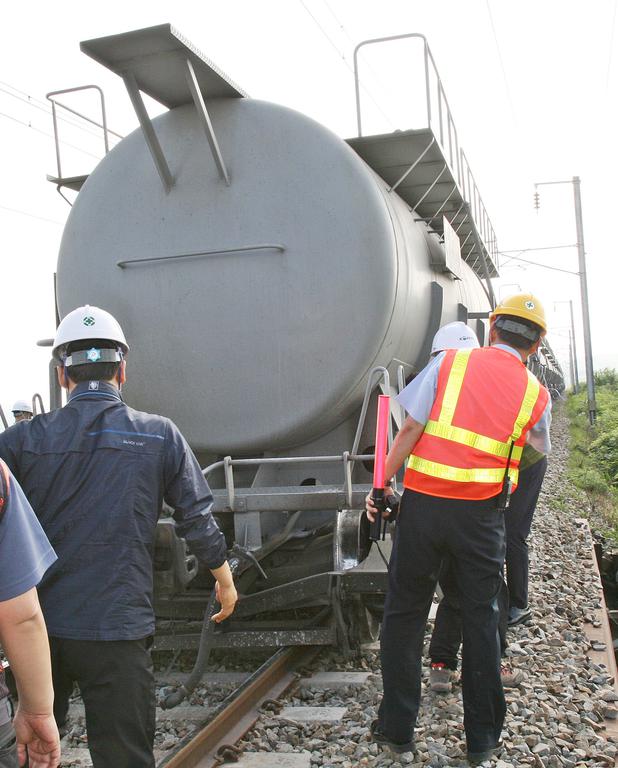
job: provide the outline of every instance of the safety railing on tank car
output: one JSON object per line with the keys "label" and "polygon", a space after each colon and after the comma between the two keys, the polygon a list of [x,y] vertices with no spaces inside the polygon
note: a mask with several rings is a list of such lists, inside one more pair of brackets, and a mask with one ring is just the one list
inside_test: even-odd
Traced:
{"label": "safety railing on tank car", "polygon": [[[123,136],[110,129],[107,124],[107,120],[104,93],[100,87],[96,85],[90,84],[89,85],[79,86],[53,91],[46,94],[46,98],[51,102],[52,108],[52,115],[57,166],[57,181],[62,181],[62,170],[57,109],[60,108],[97,127],[102,129],[105,154],[109,151],[109,135],[111,134],[120,139],[124,138]],[[66,94],[74,93],[88,90],[94,90],[98,92],[100,98],[101,110],[101,122],[98,122],[76,110],[64,103],[59,102],[55,97]]]}
{"label": "safety railing on tank car", "polygon": [[[456,175],[460,185],[462,177],[460,147],[456,129],[448,102],[436,64],[425,36],[419,33],[407,33],[399,35],[369,39],[359,43],[354,50],[354,67],[357,121],[358,136],[362,137],[362,122],[360,100],[360,81],[358,71],[358,54],[360,49],[368,45],[406,39],[417,39],[422,41],[423,48],[427,127],[433,130],[437,112],[437,131],[434,132],[452,169],[457,171]],[[431,74],[435,77],[436,86],[434,95],[431,85]],[[432,109],[432,102],[435,98],[437,109]]]}
{"label": "safety railing on tank car", "polygon": [[[353,499],[353,490],[351,478],[351,462],[358,461],[374,461],[374,454],[367,454],[355,455],[347,451],[337,455],[300,456],[286,457],[269,457],[238,459],[234,459],[230,456],[211,464],[202,470],[203,475],[207,479],[210,474],[220,468],[224,468],[225,486],[228,498],[228,507],[234,511],[236,496],[236,489],[234,481],[233,467],[260,466],[270,464],[282,465],[287,464],[316,463],[330,463],[343,462],[344,480],[343,486],[348,505],[352,507]],[[310,486],[307,486],[307,493],[311,493]]]}
{"label": "safety railing on tank car", "polygon": [[[32,399],[33,415],[41,414],[45,414],[45,409],[42,397],[39,393],[35,393]],[[38,404],[38,409],[36,408]]]}
{"label": "safety railing on tank car", "polygon": [[[270,457],[234,459],[230,456],[211,464],[202,470],[205,479],[216,470],[223,468],[229,509],[234,509],[236,495],[233,470],[234,466],[258,466],[270,464],[333,463],[342,462],[344,479],[343,487],[348,506],[352,506],[353,496],[352,469],[355,461],[372,461],[376,458],[374,454],[356,454],[359,444],[366,418],[370,398],[374,388],[381,382],[382,392],[390,392],[390,377],[387,369],[379,365],[370,372],[366,385],[357,428],[351,451],[345,451],[341,454],[331,455],[280,457]],[[389,420],[388,443],[389,449],[393,441],[392,427],[392,420]],[[392,487],[397,491],[397,483],[395,478]],[[403,374],[398,373],[398,379],[403,380]]]}
{"label": "safety railing on tank car", "polygon": [[471,208],[472,217],[492,259],[497,268],[499,267],[499,255],[496,235],[490,220],[466,156],[462,148],[461,153],[461,165],[463,171],[461,185],[464,197],[468,202]]}
{"label": "safety railing on tank car", "polygon": [[479,191],[460,143],[450,107],[435,61],[425,36],[420,33],[407,33],[399,35],[369,39],[361,42],[354,48],[354,72],[358,137],[362,136],[362,122],[360,96],[360,84],[358,64],[358,53],[362,47],[372,44],[408,39],[416,39],[422,42],[423,50],[425,93],[425,100],[427,123],[425,127],[431,131],[437,141],[464,198],[470,206],[470,214],[496,267],[500,264],[495,233],[481,199]]}

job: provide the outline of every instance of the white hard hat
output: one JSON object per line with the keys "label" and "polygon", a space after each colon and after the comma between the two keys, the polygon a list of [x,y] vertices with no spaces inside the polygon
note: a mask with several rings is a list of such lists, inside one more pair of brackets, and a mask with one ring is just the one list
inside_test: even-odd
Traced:
{"label": "white hard hat", "polygon": [[26,412],[32,414],[33,410],[31,402],[24,400],[17,400],[11,409],[13,413],[22,412]]}
{"label": "white hard hat", "polygon": [[452,349],[479,348],[479,343],[475,333],[464,323],[460,321],[456,321],[448,324],[439,329],[435,335],[432,343],[431,354],[445,350]]}
{"label": "white hard hat", "polygon": [[129,349],[122,328],[116,319],[108,312],[95,306],[85,305],[74,310],[66,315],[58,326],[54,340],[52,353],[57,359],[61,358],[63,348],[70,343],[83,340],[98,339],[111,341],[117,344],[124,355]]}

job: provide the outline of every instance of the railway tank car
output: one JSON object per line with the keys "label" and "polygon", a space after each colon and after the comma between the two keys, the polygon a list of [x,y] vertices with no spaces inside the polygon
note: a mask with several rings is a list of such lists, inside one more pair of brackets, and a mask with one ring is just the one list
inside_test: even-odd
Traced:
{"label": "railway tank car", "polygon": [[532,356],[528,363],[528,367],[547,388],[553,399],[563,398],[565,390],[565,380],[563,371],[548,340],[544,338],[536,354]]}
{"label": "railway tank car", "polygon": [[[82,50],[123,77],[141,126],[117,144],[88,176],[78,181],[54,177],[55,184],[79,189],[62,237],[57,272],[57,304],[60,317],[86,302],[104,307],[120,320],[131,346],[125,400],[134,407],[167,415],[177,423],[201,461],[215,494],[215,509],[229,542],[242,547],[237,578],[243,598],[226,632],[215,633],[215,645],[352,643],[366,635],[386,587],[385,567],[368,545],[361,509],[371,478],[374,422],[371,416],[376,390],[391,394],[427,362],[430,339],[441,323],[468,320],[483,338],[492,296],[490,278],[496,274],[494,235],[448,117],[450,145],[431,129],[343,140],[310,118],[282,106],[250,98],[168,25],[82,42]],[[183,631],[177,620],[198,619],[207,583],[164,518],[157,542],[156,577],[161,648],[194,644],[190,622]],[[140,98],[145,91],[169,109],[151,121]],[[394,426],[402,418],[395,407]]]}

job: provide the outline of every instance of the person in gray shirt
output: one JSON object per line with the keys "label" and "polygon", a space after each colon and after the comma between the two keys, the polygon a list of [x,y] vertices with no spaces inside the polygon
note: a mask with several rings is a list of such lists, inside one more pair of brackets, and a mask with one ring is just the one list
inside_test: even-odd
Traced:
{"label": "person in gray shirt", "polygon": [[28,762],[29,768],[55,768],[59,765],[60,753],[59,737],[53,713],[53,693],[49,646],[46,629],[37,595],[36,586],[49,566],[56,560],[56,556],[31,507],[17,482],[0,459],[0,644],[10,663],[17,687],[19,703],[12,723],[11,708],[3,669],[0,668],[0,768],[15,768]]}

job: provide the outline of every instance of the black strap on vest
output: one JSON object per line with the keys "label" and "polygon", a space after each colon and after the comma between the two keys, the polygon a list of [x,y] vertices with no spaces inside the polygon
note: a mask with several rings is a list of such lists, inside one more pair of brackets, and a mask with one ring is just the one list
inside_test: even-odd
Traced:
{"label": "black strap on vest", "polygon": [[497,498],[497,509],[503,512],[505,512],[509,504],[511,494],[513,485],[512,481],[509,475],[509,471],[513,449],[516,442],[512,440],[509,451],[501,491]]}

